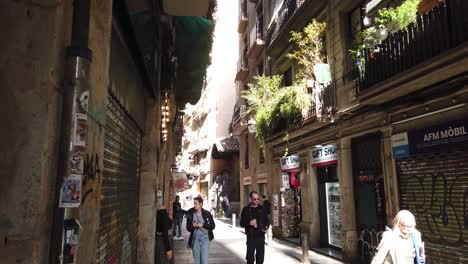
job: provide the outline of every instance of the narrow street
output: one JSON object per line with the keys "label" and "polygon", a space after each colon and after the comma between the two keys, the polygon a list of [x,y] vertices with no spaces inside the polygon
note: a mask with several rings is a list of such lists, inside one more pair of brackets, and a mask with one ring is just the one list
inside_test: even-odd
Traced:
{"label": "narrow street", "polygon": [[[245,263],[246,245],[246,239],[241,227],[232,228],[232,225],[216,219],[216,227],[214,231],[215,239],[211,242],[209,263],[216,264],[234,264]],[[270,244],[265,246],[265,259],[264,263],[268,264],[271,263],[301,263],[302,252],[299,246],[280,240],[273,240]],[[183,226],[183,231],[184,241],[174,241],[174,248],[175,264],[187,264],[194,263],[191,251],[187,250],[187,245],[189,234],[186,229],[184,219]],[[313,251],[309,251],[310,263],[333,264],[344,263],[319,254]]]}

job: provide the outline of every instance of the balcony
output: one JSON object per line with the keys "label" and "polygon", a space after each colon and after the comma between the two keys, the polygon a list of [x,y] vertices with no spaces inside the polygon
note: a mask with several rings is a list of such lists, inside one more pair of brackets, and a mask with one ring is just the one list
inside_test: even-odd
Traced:
{"label": "balcony", "polygon": [[278,36],[281,30],[288,22],[292,18],[296,12],[303,4],[306,0],[284,0],[283,4],[278,12],[277,18],[275,20],[268,29],[266,34],[268,43],[272,44]]}
{"label": "balcony", "polygon": [[248,25],[248,21],[247,4],[247,0],[243,0],[240,6],[239,15],[239,19],[238,30],[237,28],[238,33],[243,34],[245,31]]}
{"label": "balcony", "polygon": [[235,79],[235,81],[243,81],[247,78],[248,74],[248,68],[247,59],[243,56],[242,55],[238,62],[237,67],[237,71]]}
{"label": "balcony", "polygon": [[264,19],[260,18],[252,29],[249,36],[250,41],[249,46],[250,46],[249,53],[249,58],[256,58],[260,52],[261,52],[265,45],[264,37],[263,32],[263,20]]}
{"label": "balcony", "polygon": [[233,135],[240,135],[245,128],[247,127],[246,112],[246,105],[236,105],[234,109],[232,121],[232,131]]}
{"label": "balcony", "polygon": [[[429,63],[437,62],[437,60],[443,60],[445,56],[440,54],[448,54],[447,51],[454,50],[458,47],[462,47],[468,40],[468,23],[466,23],[466,14],[468,14],[468,5],[466,0],[448,0],[429,12],[418,16],[417,22],[410,26],[405,30],[400,31],[388,36],[379,47],[380,51],[376,53],[372,53],[368,50],[365,51],[365,66],[360,75],[361,79],[358,88],[358,93],[365,91],[382,83],[388,79],[406,72],[424,67]],[[437,55],[438,59],[434,60]]]}

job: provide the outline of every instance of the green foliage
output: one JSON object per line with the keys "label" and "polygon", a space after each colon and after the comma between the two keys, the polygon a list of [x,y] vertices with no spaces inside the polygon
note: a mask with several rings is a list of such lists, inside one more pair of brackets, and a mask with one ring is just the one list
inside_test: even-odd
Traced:
{"label": "green foliage", "polygon": [[393,8],[385,8],[378,11],[378,15],[375,19],[375,25],[383,25],[388,28],[394,26],[398,30],[405,30],[408,26],[416,21],[416,15],[418,10],[417,7],[420,1],[421,0],[405,0],[399,7]]}
{"label": "green foliage", "polygon": [[298,79],[302,79],[309,80],[314,79],[313,65],[327,62],[326,61],[326,57],[324,45],[325,42],[326,22],[318,22],[314,19],[300,32],[292,31],[290,41],[293,45],[292,51],[287,54],[287,58],[294,60],[298,66]]}
{"label": "green foliage", "polygon": [[282,124],[290,124],[299,120],[302,114],[304,115],[311,106],[312,98],[304,86],[296,85],[285,87],[280,87],[281,78],[278,74],[273,76],[257,76],[255,84],[249,84],[250,89],[242,92],[242,96],[246,99],[249,105],[249,112],[255,115],[256,138],[263,149],[265,140],[276,128]]}
{"label": "green foliage", "polygon": [[377,15],[374,19],[374,25],[362,31],[360,39],[364,42],[355,44],[356,49],[348,51],[351,57],[359,66],[364,66],[364,60],[363,53],[365,48],[369,48],[374,52],[379,52],[378,46],[387,36],[389,32],[395,32],[401,30],[407,30],[408,26],[416,21],[417,13],[417,6],[421,0],[405,0],[400,6],[393,8],[384,8],[378,11]]}

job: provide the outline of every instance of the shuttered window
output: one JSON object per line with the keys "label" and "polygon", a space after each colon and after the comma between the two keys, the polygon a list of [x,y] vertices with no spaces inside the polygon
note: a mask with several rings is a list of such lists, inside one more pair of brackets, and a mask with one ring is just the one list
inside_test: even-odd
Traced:
{"label": "shuttered window", "polygon": [[397,165],[400,187],[400,209],[408,209],[416,216],[417,228],[421,231],[426,244],[428,263],[440,263],[451,264],[468,263],[468,152],[454,152],[414,157],[398,160]]}
{"label": "shuttered window", "polygon": [[119,104],[115,98],[110,96],[107,108],[105,134],[104,163],[104,168],[101,191],[101,203],[99,233],[97,259],[97,263],[136,263],[137,243],[138,206],[139,188],[139,175],[140,155],[141,133],[133,121]]}

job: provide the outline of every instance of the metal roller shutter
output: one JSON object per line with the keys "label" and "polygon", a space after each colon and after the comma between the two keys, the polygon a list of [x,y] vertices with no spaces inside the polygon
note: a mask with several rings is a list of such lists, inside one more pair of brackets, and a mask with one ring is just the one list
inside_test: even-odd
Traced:
{"label": "metal roller shutter", "polygon": [[104,160],[104,169],[101,190],[101,203],[97,261],[99,263],[136,263],[139,185],[139,176],[141,133],[135,124],[124,110],[118,103],[114,97],[110,96],[107,109],[105,139]]}
{"label": "metal roller shutter", "polygon": [[422,232],[426,245],[428,263],[468,263],[468,152],[460,152],[456,153],[445,153],[414,157],[398,160],[397,164],[400,186],[400,201],[402,209],[407,209],[415,214],[418,229]]}

